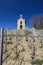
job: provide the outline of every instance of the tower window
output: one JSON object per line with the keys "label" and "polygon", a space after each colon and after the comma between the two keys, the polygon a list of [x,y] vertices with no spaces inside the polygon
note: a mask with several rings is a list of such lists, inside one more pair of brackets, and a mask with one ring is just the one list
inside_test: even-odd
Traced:
{"label": "tower window", "polygon": [[20,25],[20,29],[22,29],[22,25]]}
{"label": "tower window", "polygon": [[22,21],[20,21],[20,24],[22,24]]}

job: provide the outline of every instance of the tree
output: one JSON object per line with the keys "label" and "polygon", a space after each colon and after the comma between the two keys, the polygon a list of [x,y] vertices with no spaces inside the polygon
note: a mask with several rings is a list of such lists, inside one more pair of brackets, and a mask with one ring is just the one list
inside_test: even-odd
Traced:
{"label": "tree", "polygon": [[32,23],[34,28],[39,29],[43,29],[43,15],[39,15],[41,16],[35,16],[31,18],[31,23]]}

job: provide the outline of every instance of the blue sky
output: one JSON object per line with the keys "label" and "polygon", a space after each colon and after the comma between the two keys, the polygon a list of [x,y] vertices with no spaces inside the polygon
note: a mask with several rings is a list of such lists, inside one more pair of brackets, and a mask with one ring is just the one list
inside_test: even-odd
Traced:
{"label": "blue sky", "polygon": [[43,14],[43,0],[0,0],[0,29],[1,27],[4,28],[2,27],[7,28],[14,28],[12,29],[16,28],[17,24],[16,20],[18,19],[20,14],[22,14],[26,20],[26,27],[32,27],[32,24],[30,22],[31,17],[35,15],[38,15]]}

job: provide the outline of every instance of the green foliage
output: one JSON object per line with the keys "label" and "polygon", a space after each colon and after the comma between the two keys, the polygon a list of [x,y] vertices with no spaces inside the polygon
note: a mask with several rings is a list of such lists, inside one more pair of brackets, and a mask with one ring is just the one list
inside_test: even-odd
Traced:
{"label": "green foliage", "polygon": [[24,52],[25,51],[24,46],[21,51],[22,52]]}
{"label": "green foliage", "polygon": [[43,61],[43,60],[38,59],[34,59],[36,60],[32,61],[32,64],[34,65],[34,64],[38,65],[42,65]]}
{"label": "green foliage", "polygon": [[8,44],[12,44],[12,42],[10,41],[8,42],[6,43]]}
{"label": "green foliage", "polygon": [[3,59],[3,63],[11,54],[11,51],[9,54],[8,52],[4,55],[7,56]]}
{"label": "green foliage", "polygon": [[28,45],[30,49],[32,48],[32,44],[31,43]]}
{"label": "green foliage", "polygon": [[3,54],[7,53],[7,50],[2,52],[5,53]]}
{"label": "green foliage", "polygon": [[32,62],[35,58],[35,46],[33,46],[31,52],[32,50],[31,59],[32,57]]}

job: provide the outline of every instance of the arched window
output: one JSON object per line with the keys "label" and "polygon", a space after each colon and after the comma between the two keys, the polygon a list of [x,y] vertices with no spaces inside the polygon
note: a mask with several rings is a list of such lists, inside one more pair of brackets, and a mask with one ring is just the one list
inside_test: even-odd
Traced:
{"label": "arched window", "polygon": [[20,21],[20,24],[22,24],[22,21]]}

